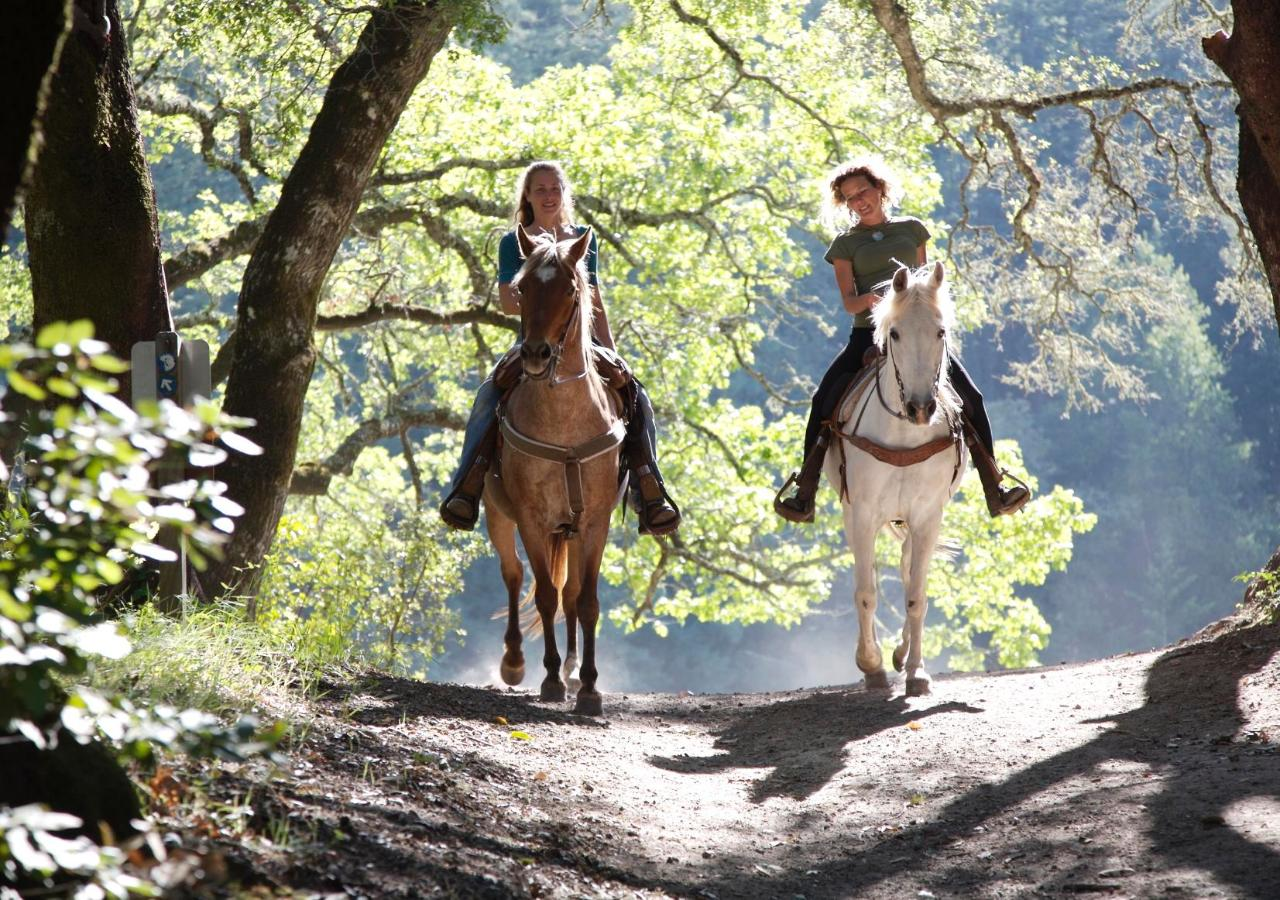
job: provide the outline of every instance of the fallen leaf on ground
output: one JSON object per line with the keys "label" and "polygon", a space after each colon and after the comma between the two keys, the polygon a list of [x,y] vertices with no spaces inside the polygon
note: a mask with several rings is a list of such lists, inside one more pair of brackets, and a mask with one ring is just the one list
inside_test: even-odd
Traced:
{"label": "fallen leaf on ground", "polygon": [[524,741],[528,741],[532,740],[532,736],[526,732],[520,731],[512,731],[509,736],[513,739]]}
{"label": "fallen leaf on ground", "polygon": [[907,723],[906,726],[909,729],[915,731],[921,730],[923,726],[920,722],[916,720],[912,720]]}
{"label": "fallen leaf on ground", "polygon": [[508,725],[508,721],[505,717],[498,715],[500,716],[495,716],[495,722],[500,725]]}

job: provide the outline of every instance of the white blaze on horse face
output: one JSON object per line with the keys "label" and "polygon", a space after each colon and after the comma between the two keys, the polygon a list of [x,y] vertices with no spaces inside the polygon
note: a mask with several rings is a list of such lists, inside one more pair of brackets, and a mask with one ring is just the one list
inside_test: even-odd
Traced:
{"label": "white blaze on horse face", "polygon": [[927,294],[909,302],[894,324],[892,331],[898,335],[896,341],[891,338],[893,357],[902,381],[904,399],[916,414],[915,421],[919,424],[926,424],[933,420],[938,409],[936,391],[945,348],[944,323],[937,306],[932,302],[932,289]]}
{"label": "white blaze on horse face", "polygon": [[542,283],[550,283],[556,276],[558,271],[555,263],[547,263],[536,270],[534,274]]}

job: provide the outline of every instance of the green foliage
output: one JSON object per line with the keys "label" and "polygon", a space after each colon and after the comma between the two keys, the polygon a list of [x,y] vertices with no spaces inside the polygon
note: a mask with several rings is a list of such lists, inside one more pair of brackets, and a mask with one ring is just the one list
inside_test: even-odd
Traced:
{"label": "green foliage", "polygon": [[[76,897],[98,897],[161,896],[158,886],[123,871],[127,856],[124,849],[112,846],[99,846],[85,836],[63,837],[57,833],[80,827],[82,823],[76,816],[49,811],[37,805],[28,805],[12,809],[0,807],[0,873],[7,884],[19,884],[60,874],[76,876],[80,887]],[[22,896],[7,888],[0,888],[0,897],[7,899]]]}
{"label": "green foliage", "polygon": [[[102,620],[97,598],[145,559],[174,559],[173,551],[156,543],[157,528],[169,528],[197,565],[224,542],[240,509],[222,496],[221,483],[190,478],[160,487],[152,481],[152,471],[218,463],[227,456],[222,446],[252,446],[229,429],[235,423],[206,406],[191,414],[168,403],[139,416],[113,396],[113,376],[126,368],[93,335],[90,322],[48,325],[34,344],[0,344],[0,401],[8,412],[2,429],[6,445],[20,447],[13,471],[2,473],[9,485],[0,521],[0,740],[25,740],[44,750],[60,739],[88,741],[102,735],[114,741],[122,755],[146,760],[160,747],[238,758],[267,749],[281,736],[278,728],[265,731],[250,717],[227,729],[210,715],[136,705],[118,694],[72,684],[90,673],[95,659],[120,660],[130,652],[130,642],[115,622]],[[79,823],[29,808],[0,811],[0,855],[5,873],[44,877],[59,869],[82,876],[95,871],[94,882],[117,897],[142,885],[118,872],[119,852],[48,834]]]}
{"label": "green foliage", "polygon": [[432,506],[397,512],[396,504],[403,489],[403,457],[392,457],[380,447],[362,454],[353,477],[335,483],[330,496],[295,503],[283,519],[264,576],[257,618],[269,633],[289,634],[303,656],[327,661],[340,659],[359,647],[368,661],[385,669],[421,675],[428,659],[442,651],[445,636],[456,629],[457,617],[446,603],[461,587],[463,569],[482,547],[478,540],[446,530]]}
{"label": "green foliage", "polygon": [[1247,585],[1246,602],[1239,607],[1259,615],[1262,622],[1268,624],[1280,623],[1280,571],[1264,569],[1257,571],[1241,573],[1234,580]]}
{"label": "green foliage", "polygon": [[[990,518],[976,471],[969,471],[962,482],[959,496],[948,506],[944,517],[943,538],[961,547],[957,560],[937,559],[931,568],[928,585],[931,602],[945,616],[945,627],[925,629],[926,655],[931,657],[946,653],[951,670],[970,671],[997,667],[1021,667],[1035,664],[1047,641],[1051,629],[1032,599],[1016,594],[1019,586],[1042,586],[1051,571],[1065,569],[1072,556],[1074,535],[1091,531],[1098,517],[1084,511],[1084,502],[1071,491],[1059,486],[1032,499],[1017,516]],[[1035,489],[1038,481],[1024,467],[1018,446],[1012,441],[996,442],[1000,463]]]}
{"label": "green foliage", "polygon": [[[435,326],[390,318],[363,329],[324,330],[318,335],[319,361],[304,418],[298,460],[323,463],[373,421],[403,420],[400,441],[365,450],[350,478],[336,477],[325,500],[291,498],[266,575],[259,618],[266,628],[287,626],[320,657],[339,656],[358,643],[384,664],[419,672],[457,622],[443,603],[461,588],[461,571],[485,546],[477,536],[443,536],[432,510],[458,450],[457,416],[468,408],[475,384],[512,340],[514,325],[467,318],[495,307],[496,238],[506,226],[515,175],[532,157],[560,158],[577,187],[579,216],[600,235],[603,289],[617,343],[649,389],[657,409],[664,474],[689,515],[677,542],[623,539],[604,561],[614,621],[662,628],[687,620],[794,625],[829,595],[834,560],[843,553],[837,526],[813,538],[785,526],[769,509],[779,472],[791,467],[809,387],[821,364],[804,353],[786,358],[767,342],[784,327],[812,336],[832,333],[832,316],[797,287],[812,267],[821,179],[832,161],[870,150],[895,160],[905,182],[908,212],[928,218],[942,196],[929,131],[916,112],[896,102],[886,80],[869,77],[844,49],[846,21],[834,7],[816,16],[805,2],[684,5],[692,15],[712,17],[714,36],[662,3],[643,1],[610,14],[598,47],[541,43],[564,51],[513,71],[455,41],[435,60],[390,139],[364,202],[366,220],[339,251],[320,300],[321,320],[362,313],[373,303],[403,304],[460,320],[460,326]],[[329,73],[351,49],[367,15],[321,3],[184,3],[136,8],[135,69],[147,71],[144,128],[163,183],[168,166],[181,173],[183,213],[163,215],[169,246],[206,242],[268,211],[320,105]],[[184,308],[206,307],[222,341],[244,261],[235,256],[182,289]],[[561,4],[502,8],[463,3],[478,15],[509,11],[519,41],[539,19],[559,21]],[[767,358],[765,398],[747,400],[731,375]],[[211,143],[183,102],[209,112],[243,110],[218,122]],[[190,159],[198,153],[211,170],[204,190],[191,190]],[[717,41],[728,41],[746,69],[768,78],[745,78]],[[981,308],[970,302],[965,321],[979,322]],[[518,47],[493,53],[528,60]]]}

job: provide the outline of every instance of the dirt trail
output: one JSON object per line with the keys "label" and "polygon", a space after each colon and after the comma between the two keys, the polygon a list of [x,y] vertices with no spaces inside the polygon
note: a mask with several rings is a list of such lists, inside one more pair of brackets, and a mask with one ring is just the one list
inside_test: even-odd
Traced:
{"label": "dirt trail", "polygon": [[1089,663],[981,676],[941,676],[931,697],[907,700],[898,684],[889,696],[847,687],[752,695],[607,695],[604,718],[586,720],[517,692],[374,678],[336,689],[314,707],[309,736],[284,770],[268,776],[257,764],[219,773],[210,791],[236,797],[270,776],[270,787],[252,789],[254,813],[239,845],[216,839],[242,883],[332,896],[886,898],[1114,896],[1280,898],[1280,626],[1209,637],[1168,650]]}

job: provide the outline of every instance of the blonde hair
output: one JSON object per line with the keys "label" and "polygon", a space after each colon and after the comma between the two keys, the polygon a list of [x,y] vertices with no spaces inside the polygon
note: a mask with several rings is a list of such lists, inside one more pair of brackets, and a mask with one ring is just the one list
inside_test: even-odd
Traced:
{"label": "blonde hair", "polygon": [[902,188],[894,172],[880,156],[868,155],[840,164],[831,170],[826,179],[826,193],[824,199],[822,214],[823,221],[835,227],[842,227],[847,223],[857,224],[857,218],[848,208],[841,189],[842,184],[851,177],[862,176],[874,187],[879,190],[887,212],[898,205],[902,198]]}
{"label": "blonde hair", "polygon": [[559,225],[572,225],[574,220],[574,204],[571,186],[561,165],[557,161],[544,160],[532,163],[523,171],[517,183],[512,213],[513,224],[531,225],[534,221],[533,207],[526,195],[529,184],[533,176],[541,172],[552,172],[556,176],[562,191],[562,202]]}

